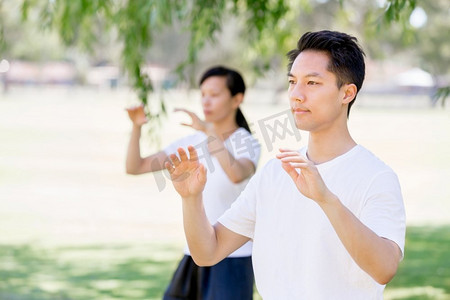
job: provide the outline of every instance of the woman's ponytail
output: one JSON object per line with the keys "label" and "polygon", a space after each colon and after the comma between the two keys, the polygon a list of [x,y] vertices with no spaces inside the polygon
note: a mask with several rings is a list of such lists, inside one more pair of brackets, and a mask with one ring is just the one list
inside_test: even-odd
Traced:
{"label": "woman's ponytail", "polygon": [[250,134],[251,132],[249,126],[240,108],[238,107],[236,114],[236,122],[238,126],[243,128],[247,130]]}

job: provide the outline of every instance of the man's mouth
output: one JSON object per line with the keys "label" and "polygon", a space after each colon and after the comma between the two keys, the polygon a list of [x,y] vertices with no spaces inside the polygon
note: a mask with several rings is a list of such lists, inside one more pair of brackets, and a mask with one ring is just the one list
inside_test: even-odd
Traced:
{"label": "man's mouth", "polygon": [[295,114],[302,114],[310,112],[309,110],[302,108],[291,108],[292,112]]}

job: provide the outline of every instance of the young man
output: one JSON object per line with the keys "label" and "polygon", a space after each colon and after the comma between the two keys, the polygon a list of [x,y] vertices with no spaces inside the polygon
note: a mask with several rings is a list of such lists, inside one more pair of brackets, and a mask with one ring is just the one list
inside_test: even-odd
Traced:
{"label": "young man", "polygon": [[365,69],[363,53],[355,38],[343,33],[327,31],[305,33],[299,41],[296,49],[289,52],[289,100],[297,127],[310,133],[307,147],[299,150],[280,149],[280,153],[257,172],[231,208],[212,227],[205,216],[201,195],[206,179],[205,167],[198,162],[197,153],[193,147],[188,147],[189,156],[182,148],[178,149],[179,157],[171,155],[172,164],[166,163],[176,189],[182,198],[185,231],[191,253],[196,263],[200,265],[214,265],[248,240],[253,239],[253,263],[257,287],[263,299],[382,299],[384,286],[394,277],[403,254],[405,231],[405,213],[399,184],[396,174],[370,152],[352,139],[347,126],[347,119],[350,108],[363,82]]}

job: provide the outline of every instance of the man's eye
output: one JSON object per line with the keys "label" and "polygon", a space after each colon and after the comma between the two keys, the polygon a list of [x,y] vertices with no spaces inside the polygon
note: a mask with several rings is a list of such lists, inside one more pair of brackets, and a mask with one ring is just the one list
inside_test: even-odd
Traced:
{"label": "man's eye", "polygon": [[308,83],[306,84],[311,85],[317,85],[318,83],[314,81],[308,81]]}
{"label": "man's eye", "polygon": [[295,81],[291,79],[292,80],[287,81],[290,83],[288,84],[294,84],[295,82]]}

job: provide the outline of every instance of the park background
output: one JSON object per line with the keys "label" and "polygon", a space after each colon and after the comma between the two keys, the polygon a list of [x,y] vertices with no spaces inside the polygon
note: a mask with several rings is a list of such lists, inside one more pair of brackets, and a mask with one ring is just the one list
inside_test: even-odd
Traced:
{"label": "park background", "polygon": [[[124,54],[112,40],[100,40],[90,52],[76,44],[68,45],[53,31],[38,30],[32,21],[19,21],[20,7],[12,1],[1,1],[0,9],[3,42],[0,67],[3,89],[0,93],[0,299],[160,299],[181,255],[184,242],[180,200],[167,179],[165,188],[157,184],[155,174],[133,176],[125,174],[125,157],[131,126],[124,108],[142,103],[138,88],[127,75],[127,68],[121,58],[134,53]],[[367,80],[350,114],[349,127],[356,141],[371,150],[397,172],[402,188],[407,214],[407,236],[405,257],[396,276],[386,289],[385,299],[450,299],[450,190],[448,186],[450,175],[450,110],[444,99],[432,97],[438,88],[448,83],[449,37],[442,31],[436,33],[440,41],[427,46],[420,37],[426,30],[435,32],[442,13],[448,17],[450,6],[444,1],[436,1],[435,6],[417,0],[416,7],[409,12],[407,22],[418,27],[396,27],[388,34],[382,31],[376,39],[349,28],[368,47]],[[287,110],[285,59],[269,54],[277,48],[269,43],[249,47],[241,56],[237,54],[248,46],[236,34],[235,17],[224,21],[221,34],[201,48],[197,60],[183,70],[186,80],[180,82],[172,71],[186,52],[189,35],[174,28],[155,33],[155,41],[144,57],[145,68],[153,82],[153,90],[148,94],[149,110],[160,112],[162,100],[168,114],[143,129],[142,154],[147,154],[192,131],[179,123],[187,121],[186,115],[172,112],[175,107],[189,108],[201,115],[199,93],[195,85],[199,73],[209,66],[220,63],[243,69],[249,88],[242,108],[262,146],[261,166],[274,156],[278,147],[301,148],[307,141],[307,134],[302,131],[300,141],[281,128],[277,138],[270,146],[262,135],[261,122]],[[301,19],[302,29],[309,29],[303,22],[314,22],[340,30],[348,29],[349,24],[341,21],[354,18],[348,6],[341,8],[331,1],[309,1],[312,10]],[[408,46],[395,39],[396,34],[413,37]],[[267,67],[256,55],[258,49],[267,52]],[[426,60],[430,46],[436,57],[425,65],[419,56]],[[331,24],[323,24],[327,12],[338,16]]]}

